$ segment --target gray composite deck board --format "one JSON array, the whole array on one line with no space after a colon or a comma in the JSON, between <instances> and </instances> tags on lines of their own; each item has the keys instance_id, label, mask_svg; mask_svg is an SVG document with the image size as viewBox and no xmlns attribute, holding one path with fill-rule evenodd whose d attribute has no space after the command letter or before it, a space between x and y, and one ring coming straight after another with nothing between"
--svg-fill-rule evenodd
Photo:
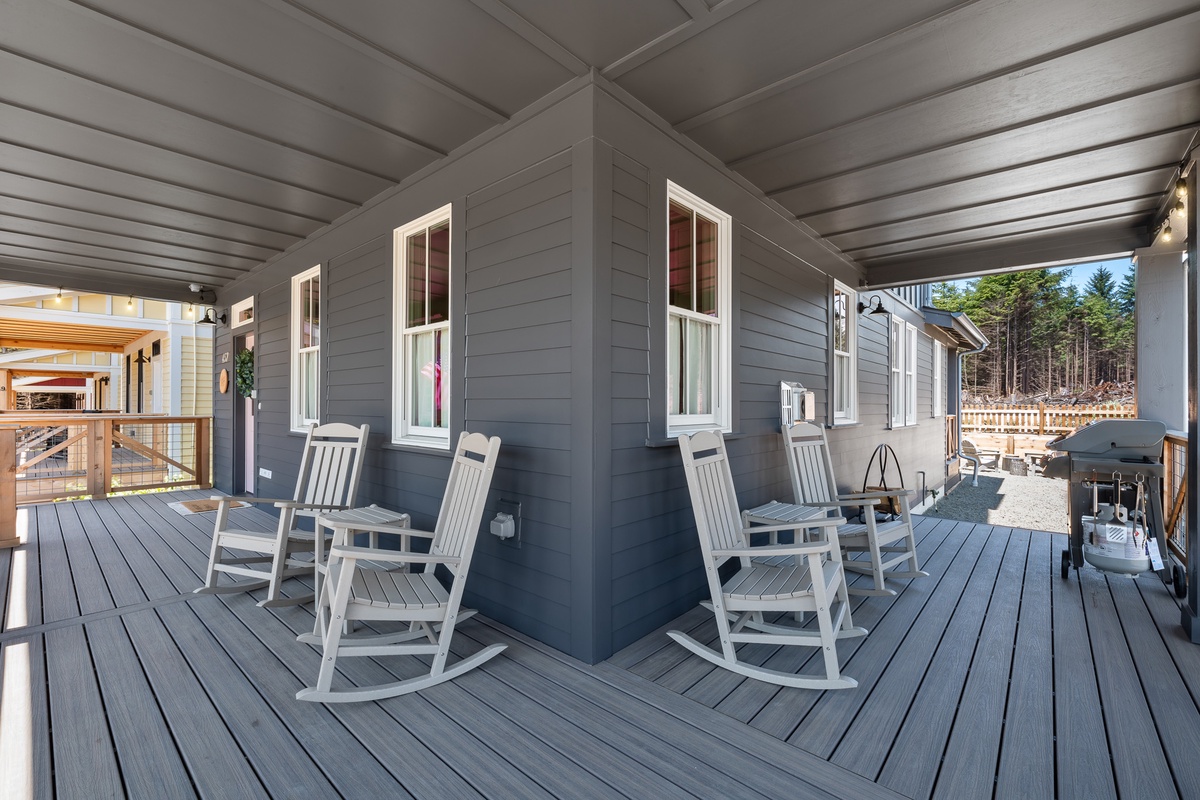
<instances>
[{"instance_id":1,"label":"gray composite deck board","mask_svg":"<svg viewBox=\"0 0 1200 800\"><path fill-rule=\"evenodd\" d=\"M1135 654L1134 663L1178 791L1183 797L1200 797L1200 715L1179 712L1189 690L1174 663L1161 633L1150 614L1136 583L1158 581L1152 574L1134 579L1109 578L1110 589L1131 653Z\"/></svg>"},{"instance_id":2,"label":"gray composite deck board","mask_svg":"<svg viewBox=\"0 0 1200 800\"><path fill-rule=\"evenodd\" d=\"M996 786L996 797L1020 797L1029 800L1049 800L1055 796L1053 661L1051 606L1051 581L1060 579L1052 572L1055 553L1049 536L1031 536L1022 589L1010 688L1004 728L1004 737Z\"/></svg>"},{"instance_id":3,"label":"gray composite deck board","mask_svg":"<svg viewBox=\"0 0 1200 800\"><path fill-rule=\"evenodd\" d=\"M1088 630L1092 645L1101 700L1103 705L1118 793L1122 796L1170 797L1176 789L1139 679L1127 641L1117 618L1107 579L1100 573L1090 570L1081 570L1077 573L1088 611ZM1154 743L1153 747L1137 746L1144 743Z\"/></svg>"},{"instance_id":4,"label":"gray composite deck board","mask_svg":"<svg viewBox=\"0 0 1200 800\"><path fill-rule=\"evenodd\" d=\"M85 633L82 627L75 626L47 632L44 639L47 653L46 670L50 694L50 709L54 748L54 779L56 795L64 797L120 798L123 794L122 783L95 675Z\"/></svg>"},{"instance_id":5,"label":"gray composite deck board","mask_svg":"<svg viewBox=\"0 0 1200 800\"><path fill-rule=\"evenodd\" d=\"M543 687L557 686L590 702L571 717L591 723L590 708L611 709L615 700L625 701L610 713L640 729L625 735L634 735L638 759L654 759L653 771L669 776L681 766L694 771L697 759L706 765L700 770L700 796L729 796L730 778L768 796L827 797L832 793L808 779L808 769L793 771L773 755L788 751L773 742L764 753L752 743L741 741L724 728L732 724L745 733L746 728L696 703L678 704L674 695L638 678L635 683L623 683L601 666L589 667L568 660L496 624L473 627L472 635L481 635L480 642L506 641L521 654L520 664L548 679ZM869 782L855 783L854 776L793 752L790 759L810 768L836 773L841 792L867 792L866 796L877 796ZM670 700L669 721L661 718L662 706L643 697L634 687ZM631 694L642 702L630 702ZM729 747L740 749L741 753L730 752ZM603 683L595 680L596 675L605 678ZM810 786L797 785L798 778ZM700 716L686 719L688 713ZM615 676L628 674L617 670ZM538 691L535 684L529 691Z\"/></svg>"},{"instance_id":6,"label":"gray composite deck board","mask_svg":"<svg viewBox=\"0 0 1200 800\"><path fill-rule=\"evenodd\" d=\"M1083 595L1077 578L1079 573L1072 570L1070 580L1052 580L1053 643L1055 655L1054 681L1057 779L1057 797L1080 800L1116 796L1116 788L1105 730L1100 694L1097 686ZM1051 549L1053 554L1059 552L1066 539L1060 539L1062 544Z\"/></svg>"},{"instance_id":7,"label":"gray composite deck board","mask_svg":"<svg viewBox=\"0 0 1200 800\"><path fill-rule=\"evenodd\" d=\"M922 677L914 677L915 695L898 730L883 729L881 738L891 736L892 748L884 754L879 747L862 755L864 764L876 768L879 782L905 795L915 797L927 796L937 776L948 735L952 729L991 591L994 585L1005 543L999 538L979 536L988 528L980 526L972 529L972 539L983 545L982 550L964 548L970 559L956 561L939 588L948 603L953 597L952 586L958 594L956 613L939 632L936 628L929 633L941 637L936 650L921 667L926 671ZM901 680L912 675L908 661L898 657L894 671ZM891 692L902 691L897 680L885 675L881 680L881 689L886 681ZM970 574L952 576L955 567ZM842 751L843 756L852 751L848 748Z\"/></svg>"},{"instance_id":8,"label":"gray composite deck board","mask_svg":"<svg viewBox=\"0 0 1200 800\"><path fill-rule=\"evenodd\" d=\"M959 706L963 724L956 724L950 737L934 793L934 797L959 798L993 782L1004 723L1004 715L1010 682L1011 661L1019 607L1021 586L1028 554L1029 532L1009 532L1007 546L989 601L981 632L976 644L969 674ZM1000 532L994 529L993 538Z\"/></svg>"},{"instance_id":9,"label":"gray composite deck board","mask_svg":"<svg viewBox=\"0 0 1200 800\"><path fill-rule=\"evenodd\" d=\"M115 746L126 797L159 800L183 800L197 796L179 752L172 742L170 731L163 718L137 656L119 619L111 618L87 624L86 630L106 715Z\"/></svg>"},{"instance_id":10,"label":"gray composite deck board","mask_svg":"<svg viewBox=\"0 0 1200 800\"><path fill-rule=\"evenodd\" d=\"M668 640L664 630L680 627L710 638L712 613L696 608L597 666L589 666L478 616L462 625L454 642L454 658L499 641L510 645L502 656L448 684L383 702L327 706L296 702L293 693L317 675L319 651L294 640L314 622L307 607L260 609L251 594L193 596L206 560L213 514L178 515L167 503L208 494L193 491L26 509L30 541L1 559L6 631L0 634L0 681L28 681L29 724L19 737L0 741L0 753L29 758L28 793L38 797L300 797L304 796L487 797L929 797L1188 797L1200 795L1200 709L1200 650L1181 634L1177 602L1155 577L1107 576L1087 567L1064 582L1057 572L1062 536L929 519L918 522L919 549L931 578L897 583L898 597L856 599L855 620L873 633L845 644L845 668L861 685L843 693L781 689L707 670L680 670L689 656ZM349 659L337 679L366 683L407 677L425 668L415 659ZM763 663L799 668L811 654L763 650ZM255 508L238 510L246 526L273 528L272 515ZM304 592L311 581L289 581L289 591Z\"/></svg>"}]
</instances>

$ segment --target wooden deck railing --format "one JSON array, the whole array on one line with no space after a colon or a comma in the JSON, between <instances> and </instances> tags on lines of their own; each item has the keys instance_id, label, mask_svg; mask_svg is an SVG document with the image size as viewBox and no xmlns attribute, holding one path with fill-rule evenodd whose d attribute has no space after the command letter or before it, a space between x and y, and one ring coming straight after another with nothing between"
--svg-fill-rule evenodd
<instances>
[{"instance_id":1,"label":"wooden deck railing","mask_svg":"<svg viewBox=\"0 0 1200 800\"><path fill-rule=\"evenodd\" d=\"M210 418L197 416L98 414L77 415L9 413L0 416L0 546L12 546L17 505L63 499L106 498L109 494L161 488L210 488Z\"/></svg>"},{"instance_id":2,"label":"wooden deck railing","mask_svg":"<svg viewBox=\"0 0 1200 800\"><path fill-rule=\"evenodd\" d=\"M1135 406L1096 405L1054 406L1039 404L1022 406L962 406L959 421L964 432L1023 433L1043 435L1065 433L1098 419L1136 418Z\"/></svg>"},{"instance_id":3,"label":"wooden deck railing","mask_svg":"<svg viewBox=\"0 0 1200 800\"><path fill-rule=\"evenodd\" d=\"M1185 433L1171 431L1166 435L1163 446L1163 460L1165 467L1165 475L1162 487L1162 505L1165 516L1165 524L1167 548L1186 567L1186 521L1187 468L1188 441Z\"/></svg>"}]
</instances>

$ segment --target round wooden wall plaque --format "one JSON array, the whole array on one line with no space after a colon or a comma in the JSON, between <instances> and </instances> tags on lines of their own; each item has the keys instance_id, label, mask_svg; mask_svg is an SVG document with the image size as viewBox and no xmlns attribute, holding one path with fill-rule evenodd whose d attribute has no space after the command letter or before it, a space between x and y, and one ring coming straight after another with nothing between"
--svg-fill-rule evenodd
<instances>
[{"instance_id":1,"label":"round wooden wall plaque","mask_svg":"<svg viewBox=\"0 0 1200 800\"><path fill-rule=\"evenodd\" d=\"M222 394L227 393L229 386L229 373L227 369L222 369L219 376L219 389Z\"/></svg>"}]
</instances>

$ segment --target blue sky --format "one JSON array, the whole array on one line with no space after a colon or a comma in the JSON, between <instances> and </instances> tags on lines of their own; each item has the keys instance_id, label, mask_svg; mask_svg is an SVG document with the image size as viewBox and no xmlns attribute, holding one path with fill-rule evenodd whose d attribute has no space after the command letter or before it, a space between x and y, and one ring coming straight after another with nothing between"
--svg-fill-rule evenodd
<instances>
[{"instance_id":1,"label":"blue sky","mask_svg":"<svg viewBox=\"0 0 1200 800\"><path fill-rule=\"evenodd\" d=\"M1083 291L1094 273L1099 267L1104 266L1111 272L1115 284L1119 286L1124 276L1129 270L1132 263L1132 258L1127 257L1084 264L1079 264L1069 267L1062 267L1054 268L1050 271L1070 271L1069 283L1074 285ZM958 281L953 282L962 286L970 281Z\"/></svg>"}]
</instances>

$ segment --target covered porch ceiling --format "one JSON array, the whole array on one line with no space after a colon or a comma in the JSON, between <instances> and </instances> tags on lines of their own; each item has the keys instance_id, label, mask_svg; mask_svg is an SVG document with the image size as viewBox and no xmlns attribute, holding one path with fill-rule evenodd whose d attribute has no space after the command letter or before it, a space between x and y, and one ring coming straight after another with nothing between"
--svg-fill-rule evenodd
<instances>
[{"instance_id":1,"label":"covered porch ceiling","mask_svg":"<svg viewBox=\"0 0 1200 800\"><path fill-rule=\"evenodd\" d=\"M1125 253L1148 244L1200 128L1200 3L1175 0L861 0L839 3L809 0L440 0L436 3L340 2L334 0L13 0L5 3L0 45L0 280L187 301L191 283L219 289L571 81L593 73L665 119L862 267L867 285L880 286Z\"/></svg>"}]
</instances>

